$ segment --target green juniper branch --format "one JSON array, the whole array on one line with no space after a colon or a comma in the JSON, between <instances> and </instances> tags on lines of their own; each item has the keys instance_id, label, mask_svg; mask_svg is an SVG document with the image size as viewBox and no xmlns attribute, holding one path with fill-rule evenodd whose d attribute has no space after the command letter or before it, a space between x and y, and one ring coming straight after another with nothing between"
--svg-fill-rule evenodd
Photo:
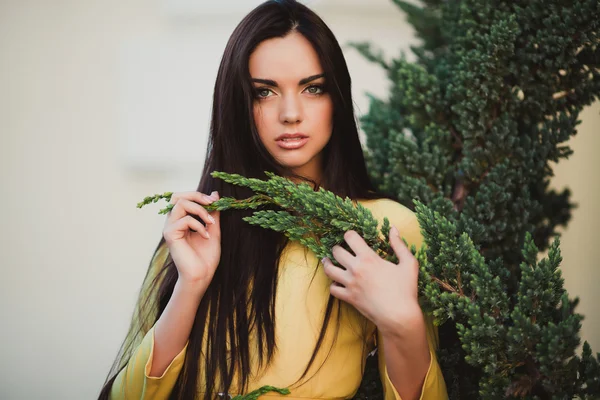
<instances>
[{"instance_id":1,"label":"green juniper branch","mask_svg":"<svg viewBox=\"0 0 600 400\"><path fill-rule=\"evenodd\" d=\"M331 248L336 244L347 248L343 238L344 233L349 230L354 230L360 234L368 245L381 257L391 262L399 262L388 241L390 226L389 219L385 217L380 231L377 230L378 222L368 209L348 198L343 199L333 193L322 188L317 193L306 183L297 184L285 178L266 172L270 179L266 181L215 171L211 175L232 184L248 187L259 193L247 199L222 198L209 205L203 206L208 211L222 211L230 209L256 209L265 205L275 205L281 208L281 211L267 210L256 211L252 216L243 218L246 222L283 233L291 240L298 241L312 250L319 259L326 257L330 258L334 264L339 265L331 253ZM139 208L162 199L170 201L173 192L165 193L147 197L136 206ZM170 204L158 213L167 214L174 205ZM414 254L418 251L413 245L411 250ZM383 240L379 235L381 231Z\"/></svg>"},{"instance_id":2,"label":"green juniper branch","mask_svg":"<svg viewBox=\"0 0 600 400\"><path fill-rule=\"evenodd\" d=\"M289 389L285 388L279 388L267 385L260 388L245 395L238 395L232 398L232 400L256 400L260 396L268 392L273 391L286 395L290 393Z\"/></svg>"}]
</instances>

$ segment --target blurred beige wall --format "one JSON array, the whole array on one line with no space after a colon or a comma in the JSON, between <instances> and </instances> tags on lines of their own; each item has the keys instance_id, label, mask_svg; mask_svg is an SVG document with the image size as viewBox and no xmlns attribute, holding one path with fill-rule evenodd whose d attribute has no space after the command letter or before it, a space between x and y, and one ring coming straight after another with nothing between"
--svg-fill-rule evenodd
<instances>
[{"instance_id":1,"label":"blurred beige wall","mask_svg":"<svg viewBox=\"0 0 600 400\"><path fill-rule=\"evenodd\" d=\"M582 342L587 339L595 354L600 351L600 293L597 288L600 278L600 247L597 234L600 230L600 173L600 159L598 155L600 148L600 102L596 102L590 106L586 107L580 115L581 124L577 127L577 134L567 143L575 153L565 161L564 159L554 167L555 176L551 185L559 192L568 187L572 193L571 200L578 206L572 213L572 218L567 227L561 229L560 247L563 258L561 268L567 290L571 298L580 297L580 302L575 311L584 315L581 332Z\"/></svg>"},{"instance_id":2,"label":"blurred beige wall","mask_svg":"<svg viewBox=\"0 0 600 400\"><path fill-rule=\"evenodd\" d=\"M243 14L201 9L208 2L176 0L152 1L87 0L83 1L0 0L0 119L1 207L5 214L1 240L0 319L0 399L90 399L96 397L126 331L136 296L154 247L160 239L164 217L157 214L159 204L140 210L134 207L144 196L168 190L193 190L201 173L211 97L216 70L225 42ZM570 187L579 206L562 239L566 285L571 295L582 297L578 311L586 316L581 335L600 351L600 318L594 308L600 297L593 286L600 278L596 262L600 256L594 233L600 230L600 215L595 206L600 199L598 114L600 107L596 105L584 111L578 136L571 141L576 154L557 168L556 187ZM341 41L372 39L391 56L415 41L401 14L386 0L366 2L352 1L342 8L337 0L312 2ZM350 49L346 49L358 114L368 111L365 90L384 97L387 85L383 72ZM259 2L234 0L241 13Z\"/></svg>"}]
</instances>

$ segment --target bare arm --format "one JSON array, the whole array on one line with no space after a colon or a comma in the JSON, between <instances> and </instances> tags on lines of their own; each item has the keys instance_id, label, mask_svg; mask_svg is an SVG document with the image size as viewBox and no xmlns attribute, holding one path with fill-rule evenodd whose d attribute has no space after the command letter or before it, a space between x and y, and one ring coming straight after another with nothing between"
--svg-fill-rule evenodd
<instances>
[{"instance_id":1,"label":"bare arm","mask_svg":"<svg viewBox=\"0 0 600 400\"><path fill-rule=\"evenodd\" d=\"M185 346L189 338L198 307L206 289L197 285L190 284L179 279L176 283L171 297L164 311L156 322L154 334L154 354L150 374L151 377L161 377L169 365Z\"/></svg>"},{"instance_id":2,"label":"bare arm","mask_svg":"<svg viewBox=\"0 0 600 400\"><path fill-rule=\"evenodd\" d=\"M432 362L428 343L425 322L423 315L420 308L416 312L416 318L407 325L407 328L400 329L396 332L381 332L381 336L383 344L385 361L390 379L391 380L402 399L419 399L423 390L423 384L431 362Z\"/></svg>"}]
</instances>

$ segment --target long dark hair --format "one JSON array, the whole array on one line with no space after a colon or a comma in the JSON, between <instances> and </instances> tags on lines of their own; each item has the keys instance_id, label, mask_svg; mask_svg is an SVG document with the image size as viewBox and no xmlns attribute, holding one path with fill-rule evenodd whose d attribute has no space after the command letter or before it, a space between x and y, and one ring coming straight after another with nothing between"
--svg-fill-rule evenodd
<instances>
[{"instance_id":1,"label":"long dark hair","mask_svg":"<svg viewBox=\"0 0 600 400\"><path fill-rule=\"evenodd\" d=\"M249 57L258 44L267 39L285 36L294 30L309 40L318 55L326 80L325 84L333 103L333 131L329 142L324 149L322 178L320 182L312 182L316 190L320 185L340 196L355 199L394 198L374 190L366 169L351 97L351 80L342 51L334 35L318 15L302 4L292 0L271 1L263 3L250 12L236 27L227 44L219 68L214 91L212 115L206 161L197 191L208 194L217 189L221 197L247 198L253 194L249 189L230 185L209 175L217 170L266 180L265 171L309 181L277 163L260 141L253 116L254 89L249 74ZM268 364L276 349L274 319L278 261L288 240L283 234L248 224L241 219L253 210L227 210L221 214L222 255L216 272L197 310L182 370L171 394L172 399L194 399L198 391L198 375L203 372L206 385L204 400L213 400L216 392L227 392L232 384L235 367L239 370L238 388L247 390L251 351L256 351L261 366ZM167 256L157 272L148 271L138 302L137 312L111 372L124 368L141 338L160 316L170 299L177 277L177 270L171 258ZM320 335L311 358L301 378L307 374L323 341L333 308L339 301L330 295ZM105 382L99 398L107 399L117 373ZM250 326L256 329L258 349L249 349ZM205 364L200 363L203 340L206 341ZM165 244L162 237L154 255ZM214 387L217 378L223 387ZM227 340L231 351L228 361Z\"/></svg>"}]
</instances>

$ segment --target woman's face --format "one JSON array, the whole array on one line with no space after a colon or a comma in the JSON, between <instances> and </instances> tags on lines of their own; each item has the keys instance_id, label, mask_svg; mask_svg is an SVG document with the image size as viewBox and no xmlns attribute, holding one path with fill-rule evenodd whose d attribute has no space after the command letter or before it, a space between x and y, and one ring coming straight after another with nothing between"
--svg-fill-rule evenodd
<instances>
[{"instance_id":1,"label":"woman's face","mask_svg":"<svg viewBox=\"0 0 600 400\"><path fill-rule=\"evenodd\" d=\"M251 55L249 61L249 70L255 90L254 108L254 116L261 141L269 152L280 164L290 167L295 172L320 182L323 161L321 153L332 135L332 124L333 106L329 93L324 91L325 80L318 56L309 41L300 34L293 32L282 38L271 38L260 43ZM302 134L304 139L281 141L280 134Z\"/></svg>"}]
</instances>

